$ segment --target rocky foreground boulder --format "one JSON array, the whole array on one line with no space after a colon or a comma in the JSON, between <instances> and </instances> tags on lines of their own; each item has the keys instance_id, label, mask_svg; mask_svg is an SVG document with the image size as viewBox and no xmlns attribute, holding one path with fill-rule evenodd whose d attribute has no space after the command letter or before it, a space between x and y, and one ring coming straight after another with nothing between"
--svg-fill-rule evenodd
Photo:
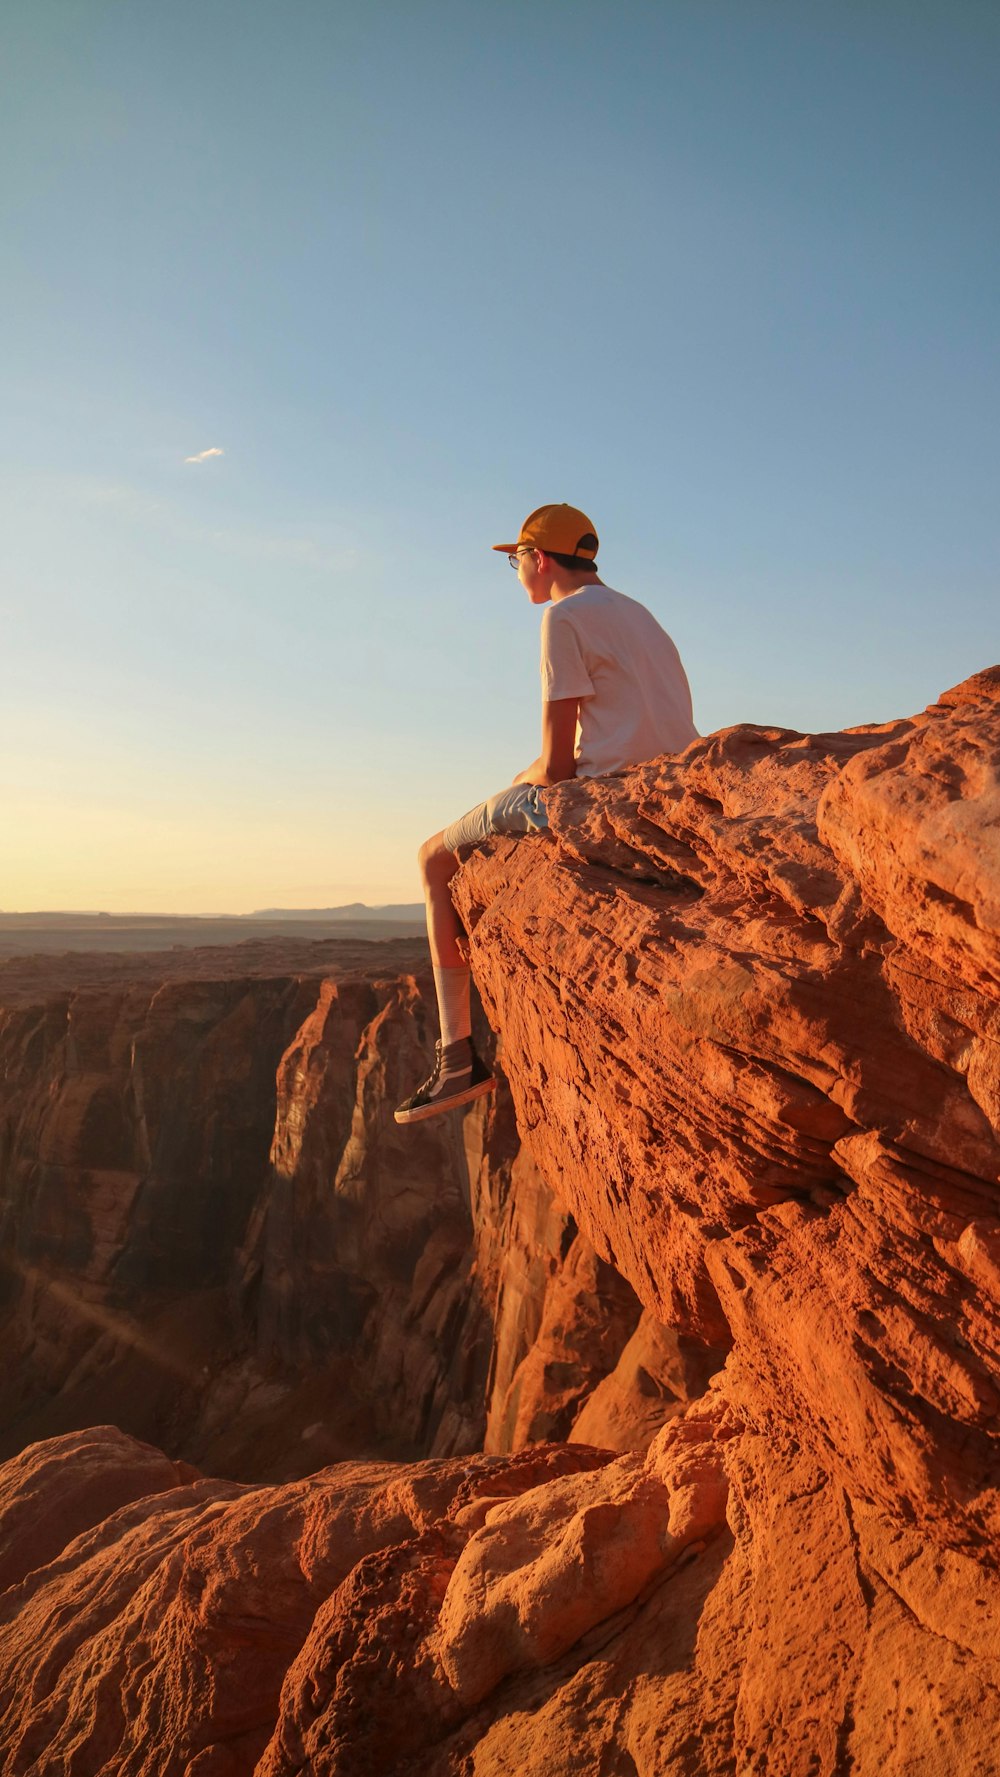
<instances>
[{"instance_id":1,"label":"rocky foreground boulder","mask_svg":"<svg viewBox=\"0 0 1000 1777\"><path fill-rule=\"evenodd\" d=\"M531 1168L567 1220L564 1268L548 1267L544 1307L517 1367L543 1376L555 1420L574 1240L594 1302L611 1276L635 1295L604 1378L578 1390L557 1441L500 1454L335 1465L274 1486L210 1480L109 1427L34 1444L0 1471L0 1733L5 1771L138 1777L396 1777L748 1777L991 1777L1000 1770L1000 735L1000 667L974 677L913 720L821 737L741 726L617 779L559 787L548 837L498 842L464 866L455 890ZM679 1354L712 1378L697 1399L680 1389L667 1422L639 1428L633 1402ZM494 1423L543 1429L492 1376ZM309 1142L291 1130L277 1175L307 1179ZM488 1323L504 1324L494 1290Z\"/></svg>"}]
</instances>

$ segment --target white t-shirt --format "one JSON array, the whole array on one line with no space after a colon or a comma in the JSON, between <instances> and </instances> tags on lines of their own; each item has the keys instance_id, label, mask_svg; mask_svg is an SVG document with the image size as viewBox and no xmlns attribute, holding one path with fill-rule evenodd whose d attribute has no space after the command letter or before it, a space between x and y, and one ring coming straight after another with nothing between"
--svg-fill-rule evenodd
<instances>
[{"instance_id":1,"label":"white t-shirt","mask_svg":"<svg viewBox=\"0 0 1000 1777\"><path fill-rule=\"evenodd\" d=\"M614 773L664 754L682 751L699 734L693 721L690 689L676 646L645 606L604 585L590 585L545 608L541 629L541 673L543 701L574 697L581 699L576 742L577 775L587 777Z\"/></svg>"}]
</instances>

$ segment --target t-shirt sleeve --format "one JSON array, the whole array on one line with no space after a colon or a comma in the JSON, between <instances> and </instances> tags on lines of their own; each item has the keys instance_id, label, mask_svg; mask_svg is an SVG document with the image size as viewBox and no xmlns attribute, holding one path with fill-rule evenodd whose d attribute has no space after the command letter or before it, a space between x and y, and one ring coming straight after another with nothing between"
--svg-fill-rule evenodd
<instances>
[{"instance_id":1,"label":"t-shirt sleeve","mask_svg":"<svg viewBox=\"0 0 1000 1777\"><path fill-rule=\"evenodd\" d=\"M544 615L541 628L541 683L543 701L552 701L571 697L584 698L593 695L594 687L585 663L579 639L573 624L568 617L557 615L557 608L549 606Z\"/></svg>"}]
</instances>

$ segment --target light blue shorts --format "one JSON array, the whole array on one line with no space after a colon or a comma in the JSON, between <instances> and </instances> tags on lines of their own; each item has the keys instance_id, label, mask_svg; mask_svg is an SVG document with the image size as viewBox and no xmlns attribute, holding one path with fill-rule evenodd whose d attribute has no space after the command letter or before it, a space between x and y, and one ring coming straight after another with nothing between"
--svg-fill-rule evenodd
<instances>
[{"instance_id":1,"label":"light blue shorts","mask_svg":"<svg viewBox=\"0 0 1000 1777\"><path fill-rule=\"evenodd\" d=\"M452 823L444 830L443 843L449 851L456 852L462 848L478 845L494 834L522 835L543 830L549 826L544 804L544 791L538 786L519 784L503 789Z\"/></svg>"}]
</instances>

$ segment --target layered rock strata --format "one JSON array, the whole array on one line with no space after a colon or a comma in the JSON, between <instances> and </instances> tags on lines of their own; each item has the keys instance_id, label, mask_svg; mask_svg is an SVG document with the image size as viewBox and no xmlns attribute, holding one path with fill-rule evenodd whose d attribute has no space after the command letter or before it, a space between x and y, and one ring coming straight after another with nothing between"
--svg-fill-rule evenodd
<instances>
[{"instance_id":1,"label":"layered rock strata","mask_svg":"<svg viewBox=\"0 0 1000 1777\"><path fill-rule=\"evenodd\" d=\"M247 971L242 951L199 953L171 959L126 959L133 972L63 990L23 981L0 1017L0 1317L8 1365L0 1382L0 1450L11 1454L35 1438L108 1419L197 1463L242 1478L286 1478L337 1458L375 1452L399 1455L509 1448L565 1433L630 1338L641 1310L631 1288L596 1257L521 1151L506 1091L468 1116L402 1132L390 1110L430 1065L429 975L423 945L391 946L387 961L416 963L413 972L380 972L383 945L368 945L367 967L357 967L358 945L344 947L353 967L334 972L336 945L288 945L301 972ZM629 1388L613 1434L623 1445L648 1436L701 1383L677 1366L649 1389Z\"/></svg>"},{"instance_id":2,"label":"layered rock strata","mask_svg":"<svg viewBox=\"0 0 1000 1777\"><path fill-rule=\"evenodd\" d=\"M995 1777L1000 1690L1000 1431L1000 668L960 686L914 720L824 737L738 727L616 780L563 786L550 798L551 836L496 843L464 867L455 890L530 1160L555 1196L595 1255L566 1270L603 1299L596 1263L626 1279L643 1309L612 1372L571 1415L575 1434L643 1365L652 1319L674 1359L731 1346L723 1371L641 1450L618 1455L573 1442L396 1468L335 1468L285 1487L247 1489L171 1476L156 1454L105 1440L114 1500L63 1552L15 1559L4 1599L8 1768L83 1773L444 1777L602 1773L602 1777L844 1777ZM44 1499L65 1447L26 1454L0 1500ZM552 1271L531 1343L555 1350L560 1284ZM500 1420L533 1419L514 1388L527 1348L496 1400ZM10 1543L37 1538L31 1513L13 1521Z\"/></svg>"}]
</instances>

